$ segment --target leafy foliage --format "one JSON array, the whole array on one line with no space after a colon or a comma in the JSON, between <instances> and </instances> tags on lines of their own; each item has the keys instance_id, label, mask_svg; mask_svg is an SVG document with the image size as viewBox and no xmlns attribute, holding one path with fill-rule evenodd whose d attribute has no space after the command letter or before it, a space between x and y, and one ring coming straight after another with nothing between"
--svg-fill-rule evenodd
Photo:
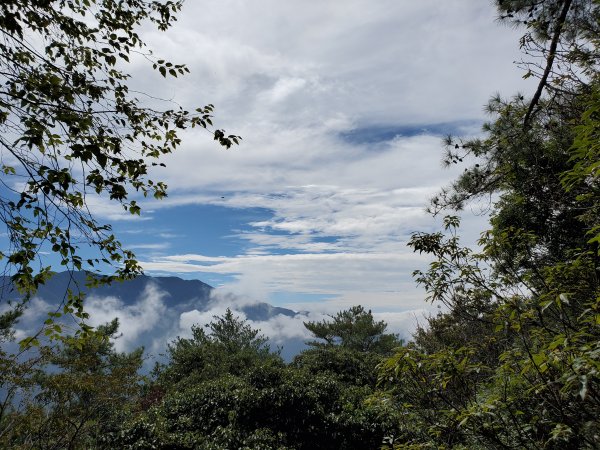
<instances>
[{"instance_id":1,"label":"leafy foliage","mask_svg":"<svg viewBox=\"0 0 600 450\"><path fill-rule=\"evenodd\" d=\"M311 347L295 357L293 364L297 367L315 374L326 373L344 383L361 386L375 386L376 378L375 366L385 357L392 354L393 349L401 345L397 335L386 333L387 325L384 321L375 321L372 313L359 305L340 312L330 318L317 322L304 322L305 326L312 334L315 339L306 343Z\"/></svg>"},{"instance_id":2,"label":"leafy foliage","mask_svg":"<svg viewBox=\"0 0 600 450\"><path fill-rule=\"evenodd\" d=\"M366 401L374 392L375 364L360 365L355 369L368 371L357 378L348 377L325 364L319 368L318 363L326 360L307 358L311 361L309 369L305 361L286 366L277 354L270 352L264 339L245 322L238 319L228 310L224 316L215 318L208 326L208 333L199 327L194 327L192 339L177 339L169 348L170 363L156 369L156 384L148 390L154 402L142 402L146 411L127 424L113 445L120 448L204 448L209 449L234 448L257 449L279 448L294 449L352 449L375 448L396 428L397 418L391 409L377 402ZM364 360L364 352L343 349L346 363ZM354 308L350 311L361 311L366 314L362 309Z\"/></svg>"},{"instance_id":3,"label":"leafy foliage","mask_svg":"<svg viewBox=\"0 0 600 450\"><path fill-rule=\"evenodd\" d=\"M110 435L118 430L123 420L132 413L132 407L139 396L142 378L138 373L142 363L142 348L126 355L116 352L110 339L117 335L118 324L116 320L91 332L84 341L78 339L57 347L41 347L35 370L30 371L29 384L25 386L21 382L22 394L29 396L22 410L16 409L14 404L8 403L5 413L0 417L0 442L4 448L37 448L42 449L65 448L103 448Z\"/></svg>"},{"instance_id":4,"label":"leafy foliage","mask_svg":"<svg viewBox=\"0 0 600 450\"><path fill-rule=\"evenodd\" d=\"M178 338L172 343L168 345L168 353L169 363L165 366L158 366L155 370L158 376L158 384L167 389L171 389L180 384L187 386L191 386L199 382L211 379L216 379L227 374L238 376L243 374L256 365L267 364L283 365L282 361L278 354L272 353L266 339L244 321L235 316L229 308L223 317L215 316L213 321L208 325L208 334L202 326L193 325L191 338Z\"/></svg>"},{"instance_id":5,"label":"leafy foliage","mask_svg":"<svg viewBox=\"0 0 600 450\"><path fill-rule=\"evenodd\" d=\"M349 309L342 311L331 317L332 320L323 320L319 322L304 322L305 327L318 339L324 340L326 342L312 341L307 344L316 347L330 347L336 345L353 351L372 352L383 354L389 353L391 349L398 345L398 340L396 335L384 333L388 325L383 321L375 322L371 311L367 311L361 306L354 306Z\"/></svg>"},{"instance_id":6,"label":"leafy foliage","mask_svg":"<svg viewBox=\"0 0 600 450\"><path fill-rule=\"evenodd\" d=\"M141 269L131 251L124 249L112 233L110 225L97 222L89 208L89 197L96 195L103 201L116 202L131 214L140 214L139 197L165 198L167 186L148 177L150 167L164 164L155 162L181 145L180 131L190 127L212 127L212 104L190 112L179 106L172 109L157 109L128 86L130 75L124 70L132 58L146 58L163 77L176 77L189 71L185 66L155 58L145 45L137 31L143 23L150 22L163 32L171 26L183 1L138 1L115 2L111 0L5 0L0 6L0 148L2 179L0 202L1 217L10 239L10 248L0 254L9 266L14 282L23 293L30 294L51 275L51 267L39 259L39 267L34 267L42 249L56 254L63 266L77 270L97 270L106 265L115 265L117 277L131 277L140 273ZM86 317L80 296L73 296L66 301L64 313L71 313L82 322ZM215 129L213 138L227 148L239 142L239 138ZM83 260L81 254L81 246L91 246L99 251L100 257Z\"/></svg>"},{"instance_id":7,"label":"leafy foliage","mask_svg":"<svg viewBox=\"0 0 600 450\"><path fill-rule=\"evenodd\" d=\"M598 278L597 219L596 127L599 2L552 0L540 1L498 1L500 12L506 20L525 22L526 30L522 43L526 53L541 56L538 88L530 100L519 95L509 101L494 97L488 108L494 119L484 127L485 137L466 141L447 138L447 163L458 163L471 157L476 160L451 187L432 200L432 210L458 209L474 198L495 194L489 230L481 235L479 252L459 245L457 217L447 217L445 233L415 234L410 242L415 250L432 255L435 259L426 272L416 272L417 281L427 288L430 300L443 302L450 310L429 320L429 328L418 330L414 341L380 366L380 383L388 390L387 401L393 402L407 420L400 436L391 446L398 448L596 448L598 440L599 390L600 286ZM536 75L533 64L526 76Z\"/></svg>"},{"instance_id":8,"label":"leafy foliage","mask_svg":"<svg viewBox=\"0 0 600 450\"><path fill-rule=\"evenodd\" d=\"M83 339L64 339L52 348L42 347L36 360L16 360L1 352L2 387L8 393L0 412L0 442L3 446L49 448L64 446L119 448L361 449L366 448L540 449L597 448L600 431L600 234L598 184L600 2L593 0L497 0L500 19L524 27L521 45L528 57L525 76L540 80L531 97L493 98L487 107L491 117L480 139L446 139L446 164L472 163L455 183L431 201L431 212L456 211L474 199L490 197L490 229L482 234L477 250L460 245L458 216L447 215L442 232L413 234L411 248L434 258L427 270L415 272L416 281L426 288L429 300L446 306L415 333L413 341L404 345L371 313L358 305L322 321L304 323L314 337L308 348L287 365L258 331L229 311L204 327L194 326L191 338L178 338L168 346L168 362L155 368L153 379L141 384L137 373L142 353L116 354L107 338L116 332L116 321ZM129 103L123 77L119 79L117 45L138 51L141 44L133 29L146 18L166 29L180 3L99 2L94 20L110 22L108 12L125 21L107 25L116 37L103 35L101 27L62 15L69 8L75 16L92 8L86 3L45 2L63 7L47 12L38 1L29 16L11 0L0 6L6 38L3 48L29 71L38 70L28 85L9 70L4 80L18 87L0 97L3 125L16 138L11 147L17 156L36 154L32 183L3 202L8 220L20 249L27 245L17 238L40 228L47 215L35 208L44 197L59 199L52 213L77 211L77 188L87 183L137 213L136 204L126 194L128 188L160 197L163 187L146 179L145 160L134 160L133 172L119 167L128 152L139 152L144 157L157 157L180 144L169 132L191 125L209 126L212 107L191 114L180 111L150 111ZM117 145L113 133L100 134L109 113L87 108L86 99L121 108L114 116L126 119L122 134L133 138ZM23 24L34 33L60 23L44 50L26 45L21 56L17 44L25 36ZM11 263L21 265L16 277L26 288L44 280L44 270L35 279L29 270L34 247ZM76 265L76 248L62 245L66 230L51 228L34 237L42 241L55 237L67 265ZM0 339L10 340L12 325L22 311L16 308L0 315ZM108 42L108 52L98 46L88 49L92 63L66 65L86 53L86 42ZM72 74L80 73L88 82L70 101L62 96L76 86ZM177 76L184 67L154 61L159 74ZM83 215L75 216L91 233L107 232ZM73 156L83 162L82 172L60 169ZM104 90L107 78L85 78L96 70L113 78L114 90ZM61 46L52 44L52 37L88 36ZM29 393L24 411L14 406L18 392ZM226 146L238 140L217 130L214 137ZM122 250L99 241L109 255ZM4 166L6 176L20 176L16 168ZM123 265L124 274L136 272L134 262ZM58 68L44 62L42 56L52 55ZM74 120L59 115L73 107ZM84 145L98 145L106 159L94 150ZM97 169L103 179L88 178ZM76 126L73 136L63 131ZM41 129L33 119L39 113Z\"/></svg>"}]
</instances>

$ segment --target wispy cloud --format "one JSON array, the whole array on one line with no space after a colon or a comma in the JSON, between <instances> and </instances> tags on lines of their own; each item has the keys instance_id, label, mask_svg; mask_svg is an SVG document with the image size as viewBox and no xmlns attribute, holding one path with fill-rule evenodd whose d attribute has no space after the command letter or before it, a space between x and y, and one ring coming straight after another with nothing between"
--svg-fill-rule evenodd
<instances>
[{"instance_id":1,"label":"wispy cloud","mask_svg":"<svg viewBox=\"0 0 600 450\"><path fill-rule=\"evenodd\" d=\"M144 250L164 250L170 247L170 244L167 242L164 242L160 243L150 243L134 244L128 245L128 248L135 250L137 249Z\"/></svg>"},{"instance_id":2,"label":"wispy cloud","mask_svg":"<svg viewBox=\"0 0 600 450\"><path fill-rule=\"evenodd\" d=\"M419 257L407 252L395 253L312 253L273 255L242 255L235 257L209 257L202 255L173 255L142 262L145 269L151 271L178 273L196 273L202 278L202 274L215 273L233 276L234 282L224 285L225 289L257 299L268 301L276 300L272 293L281 292L301 292L307 294L328 294L339 298L346 307L358 303L391 307L395 309L405 309L422 301L424 295L415 288L411 274ZM319 305L311 304L302 309L313 309ZM363 293L363 298L356 298L355 293ZM426 259L421 257L421 266L425 265ZM343 300L348 297L352 299L351 303ZM393 301L389 302L389 297L393 297Z\"/></svg>"},{"instance_id":3,"label":"wispy cloud","mask_svg":"<svg viewBox=\"0 0 600 450\"><path fill-rule=\"evenodd\" d=\"M152 283L148 283L135 303L126 305L121 299L113 297L104 297L90 296L86 301L86 309L90 315L90 323L94 326L102 325L118 317L120 324L120 337L115 340L115 346L118 351L130 350L140 345L141 335L157 328L157 324L164 319L167 308L164 301L165 293L161 291Z\"/></svg>"},{"instance_id":4,"label":"wispy cloud","mask_svg":"<svg viewBox=\"0 0 600 450\"><path fill-rule=\"evenodd\" d=\"M117 351L128 352L140 347L145 347L145 367L150 370L155 361L163 359L168 344L178 337L191 337L192 326L204 327L214 320L214 316L223 316L229 308L235 315L266 336L273 347L283 346L284 354L291 358L301 347L302 343L312 338L303 323L309 321L318 321L356 304L367 304L369 299L359 292L348 298L339 297L323 303L294 305L304 312L293 316L275 313L261 320L252 320L248 317L257 305L256 299L246 295L236 295L226 290L220 289L213 291L209 301L184 301L172 297L151 280L135 298L104 297L92 295L86 299L86 309L90 314L90 324L94 326L103 325L117 318L120 324L119 333L113 341ZM374 310L375 320L385 320L389 326L388 331L399 334L404 340L409 338L420 320L422 324L427 311L415 305L407 305L401 310L391 311L384 304L385 311ZM37 296L30 303L16 330L17 340L32 335L39 330L47 312L56 306ZM393 295L388 293L390 305L393 301ZM65 325L70 326L66 317Z\"/></svg>"}]
</instances>

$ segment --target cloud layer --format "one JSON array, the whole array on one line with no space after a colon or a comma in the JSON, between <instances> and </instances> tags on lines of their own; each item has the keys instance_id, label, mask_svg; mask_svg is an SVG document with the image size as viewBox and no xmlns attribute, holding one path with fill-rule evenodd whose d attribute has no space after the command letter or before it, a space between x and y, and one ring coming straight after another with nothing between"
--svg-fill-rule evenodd
<instances>
[{"instance_id":1,"label":"cloud layer","mask_svg":"<svg viewBox=\"0 0 600 450\"><path fill-rule=\"evenodd\" d=\"M120 324L119 333L113 341L118 352L128 352L140 347L145 347L145 368L150 369L156 361L164 361L167 345L178 337L189 338L193 326L205 327L217 316L223 316L230 308L238 318L246 321L268 339L273 349L283 347L283 355L289 359L302 349L303 343L313 338L303 324L307 321L319 321L349 306L340 303L336 304L313 305L313 310L292 316L276 314L263 320L250 320L244 311L257 306L251 299L220 291L214 291L208 304L178 303L152 282L148 282L143 290L135 300L126 302L119 298L90 295L86 301L86 307L90 315L90 324L94 326L103 325L117 318ZM424 312L421 308L393 313L374 312L375 320L385 320L389 325L388 331L398 333L403 339L408 339L415 328L419 319L422 320ZM36 296L19 322L16 334L17 340L32 335L39 330L47 312L57 307Z\"/></svg>"},{"instance_id":2,"label":"cloud layer","mask_svg":"<svg viewBox=\"0 0 600 450\"><path fill-rule=\"evenodd\" d=\"M143 35L157 54L188 65L192 75L164 83L157 93L159 74L144 71L141 58L133 62L138 88L187 107L210 102L217 104L216 124L244 137L241 147L228 151L218 150L204 129L188 131L181 149L165 159L168 168L152 173L169 184L170 196L165 202L145 204L145 217L168 227L169 221L187 220L177 213L183 205L220 205L235 215L249 208L264 208L270 215L263 220L240 223L240 230L223 230L223 239L234 238L245 243L232 255L208 254L198 238L203 224L191 224L184 249L164 236L134 244L138 250L153 250L142 259L147 271L200 276L215 274L229 277L228 287L235 292L277 302L276 292L322 294L346 303L360 293L375 307L389 308L395 295L397 311L412 307L424 296L415 289L409 274L426 262L405 247L411 232L433 230L438 224L423 212L428 199L462 169L443 170L440 163L442 133L475 135L484 119L482 106L495 91L509 95L528 86L511 62L518 59L518 32L496 24L493 5L475 0L426 0L415 2L351 0L345 1L211 0L187 3L175 28L165 35L148 29ZM485 219L466 215L467 240L472 242ZM104 215L114 221L122 218L108 209Z\"/></svg>"}]
</instances>

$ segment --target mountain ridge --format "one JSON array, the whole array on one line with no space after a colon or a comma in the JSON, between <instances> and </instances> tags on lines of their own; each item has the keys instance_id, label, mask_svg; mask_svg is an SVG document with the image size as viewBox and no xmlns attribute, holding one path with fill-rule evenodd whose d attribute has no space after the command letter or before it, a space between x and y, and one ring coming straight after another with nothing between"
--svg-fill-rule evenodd
<instances>
[{"instance_id":1,"label":"mountain ridge","mask_svg":"<svg viewBox=\"0 0 600 450\"><path fill-rule=\"evenodd\" d=\"M130 280L116 281L107 285L91 288L86 287L86 279L87 273L83 271L65 272L56 272L45 284L40 286L34 297L38 297L52 304L58 304L63 301L69 288L75 293L81 292L90 297L113 297L118 299L125 305L132 305L139 299L148 283L152 283L165 293L168 306L184 305L191 306L205 310L209 305L215 289L214 287L200 280L187 280L174 276L150 276L144 274ZM266 302L259 301L241 306L237 309L245 314L248 319L258 321L266 320L278 314L293 317L301 313L285 308L274 306ZM22 298L21 294L15 289L9 276L0 276L0 301L16 301Z\"/></svg>"}]
</instances>

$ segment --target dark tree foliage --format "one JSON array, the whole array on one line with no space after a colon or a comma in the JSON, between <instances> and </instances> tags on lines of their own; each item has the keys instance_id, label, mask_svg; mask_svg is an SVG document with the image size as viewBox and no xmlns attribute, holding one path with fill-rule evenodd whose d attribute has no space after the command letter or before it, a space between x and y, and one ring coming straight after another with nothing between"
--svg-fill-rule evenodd
<instances>
[{"instance_id":1,"label":"dark tree foliage","mask_svg":"<svg viewBox=\"0 0 600 450\"><path fill-rule=\"evenodd\" d=\"M348 363L358 364L355 370L365 370L358 379L351 379L328 366L313 371L302 365L285 365L277 353L270 352L264 339L244 321L227 312L224 316L214 318L205 333L204 328L194 327L192 339L178 339L169 346L169 363L156 369L156 382L147 388L147 397L142 399L141 404L144 412L126 423L121 433L111 442L115 448L226 449L353 449L378 448L386 436L395 434L398 418L388 406L368 399L373 395L374 364L369 366L361 363L364 351L344 349L348 354L354 352L357 356L345 358ZM314 360L311 369L317 369Z\"/></svg>"},{"instance_id":2,"label":"dark tree foliage","mask_svg":"<svg viewBox=\"0 0 600 450\"><path fill-rule=\"evenodd\" d=\"M205 327L193 327L191 338L179 338L168 346L168 363L156 367L153 378L140 387L137 371L142 354L116 355L106 338L117 330L115 323L84 339L61 340L57 349L40 348L38 364L53 364L56 371L44 371L0 354L2 389L9 385L7 399L22 391L36 395L25 400L26 415L7 400L0 409L0 445L22 448L93 447L143 449L332 449L392 448L397 449L591 449L599 447L600 411L600 80L598 68L600 37L600 2L593 0L497 0L501 20L522 27L525 77L536 77L539 82L529 97L493 98L488 107L491 118L480 139L447 138L447 164L472 163L452 186L431 201L432 212L456 211L475 198L490 197L490 228L482 234L477 250L460 245L458 217L447 215L442 232L413 234L409 245L433 258L428 270L415 272L417 282L427 289L429 300L445 305L405 346L366 310L358 305L322 321L305 323L315 340L288 366L251 325L228 312ZM62 188L52 168L67 161L87 133L55 142L43 131L43 147L39 147L29 122L19 122L15 105L3 120L16 136L13 148L26 155L35 154L44 166L39 184L7 194L5 211L23 218L29 231L48 216L35 209L36 201ZM79 171L67 170L83 182L95 170L120 170L111 164L125 152L138 151L147 157L160 156L169 140L164 132L178 127L173 118L183 113L185 124L210 125L207 110L198 111L199 116L173 110L160 120L150 113L150 136L124 127L134 140L117 153L109 145L106 161L92 150ZM122 2L117 5L106 0L98 4L46 2L64 8L47 14L102 8L127 16L128 8L140 8L162 28L168 27L175 4ZM145 180L145 170L137 178L127 171L117 183L147 194L160 193L162 188ZM18 308L0 315L0 340L11 339L11 327L22 311ZM107 57L115 53L92 46L106 75L114 64ZM36 22L9 1L3 17L18 16ZM10 40L21 36L7 18L2 24ZM163 76L181 67L155 61ZM111 197L113 185L109 175L98 190ZM79 185L68 180L61 207ZM126 196L113 198L136 213L136 204ZM29 263L21 266L26 286L43 280L27 280ZM214 136L226 145L236 140L217 131ZM75 265L76 259L67 245L65 263ZM103 101L124 105L107 90ZM48 131L71 125L58 118ZM53 228L39 239L61 238ZM13 103L27 112L27 96ZM52 117L42 101L40 117ZM60 53L51 53L62 66L67 62ZM121 42L115 30L115 38L102 36L106 42ZM161 135L153 144L140 141ZM122 82L113 74L115 86ZM14 172L7 163L7 176Z\"/></svg>"},{"instance_id":3,"label":"dark tree foliage","mask_svg":"<svg viewBox=\"0 0 600 450\"><path fill-rule=\"evenodd\" d=\"M358 305L337 313L329 318L318 322L304 322L305 326L317 340L307 342L310 348L295 357L293 363L297 367L307 370L314 374L325 373L337 378L340 382L363 386L376 386L376 373L375 368L385 356L390 356L395 348L400 346L401 342L396 334L386 333L387 325L384 321L375 321L371 312Z\"/></svg>"},{"instance_id":4,"label":"dark tree foliage","mask_svg":"<svg viewBox=\"0 0 600 450\"><path fill-rule=\"evenodd\" d=\"M169 390L180 384L190 386L202 381L218 378L226 374L238 376L242 375L256 365L265 364L284 365L278 354L271 351L266 339L262 336L246 322L236 316L228 308L224 316L215 316L210 324L207 324L207 332L203 326L193 325L191 338L178 338L173 342L169 344L167 349L168 363L155 369L158 376L158 384L164 390Z\"/></svg>"},{"instance_id":5,"label":"dark tree foliage","mask_svg":"<svg viewBox=\"0 0 600 450\"><path fill-rule=\"evenodd\" d=\"M338 313L329 320L323 320L319 322L304 322L305 327L318 339L323 341L309 341L309 345L315 347L325 347L338 346L354 351L387 354L399 343L397 336L393 334L385 333L387 325L384 321L375 322L371 310L367 311L360 305Z\"/></svg>"},{"instance_id":6,"label":"dark tree foliage","mask_svg":"<svg viewBox=\"0 0 600 450\"><path fill-rule=\"evenodd\" d=\"M387 401L393 402L406 420L393 448L497 448L532 449L597 448L600 428L597 418L600 414L600 295L598 239L598 76L600 3L590 0L509 0L497 1L501 19L526 27L521 44L528 57L526 77L536 76L540 82L530 98L518 95L511 99L492 98L488 108L493 119L484 126L484 138L465 140L447 138L447 164L474 161L454 184L431 201L434 213L461 208L475 197L492 196L490 229L481 235L480 252L460 246L457 230L460 223L456 217L446 217L444 233L416 233L410 242L414 250L432 255L435 259L426 272L416 271L417 281L427 288L430 300L444 303L450 310L429 320L429 327L418 331L413 342L381 365L380 381L388 390Z\"/></svg>"},{"instance_id":7,"label":"dark tree foliage","mask_svg":"<svg viewBox=\"0 0 600 450\"><path fill-rule=\"evenodd\" d=\"M112 448L106 444L110 437L119 430L123 420L133 414L133 408L140 396L142 378L138 372L142 364L142 348L128 354L116 352L110 339L117 336L119 323L116 319L110 323L99 327L90 333L85 341L76 340L54 348L42 347L36 362L34 371L28 370L29 378L20 382L20 393L23 398L18 402L9 402L0 417L0 447L5 448L27 448L46 449L69 448Z\"/></svg>"}]
</instances>

